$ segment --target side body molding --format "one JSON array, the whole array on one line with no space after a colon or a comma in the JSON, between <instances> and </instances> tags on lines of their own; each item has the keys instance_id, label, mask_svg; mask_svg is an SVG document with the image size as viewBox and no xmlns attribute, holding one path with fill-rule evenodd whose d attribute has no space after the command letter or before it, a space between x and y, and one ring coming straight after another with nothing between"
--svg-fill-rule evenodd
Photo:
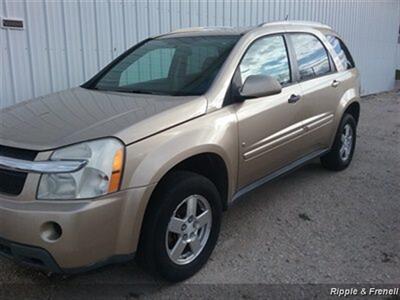
<instances>
[{"instance_id":1,"label":"side body molding","mask_svg":"<svg viewBox=\"0 0 400 300\"><path fill-rule=\"evenodd\" d=\"M294 124L282 130L277 132L254 144L249 147L250 150L243 154L243 159L247 161L258 157L285 144L301 137L333 122L334 116L333 114L327 112L310 118L300 122Z\"/></svg>"}]
</instances>

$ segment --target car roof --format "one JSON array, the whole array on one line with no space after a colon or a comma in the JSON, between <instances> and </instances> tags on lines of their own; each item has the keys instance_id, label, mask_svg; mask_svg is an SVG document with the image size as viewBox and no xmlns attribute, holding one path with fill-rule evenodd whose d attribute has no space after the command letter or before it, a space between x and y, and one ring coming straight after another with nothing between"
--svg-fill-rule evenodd
<instances>
[{"instance_id":1,"label":"car roof","mask_svg":"<svg viewBox=\"0 0 400 300\"><path fill-rule=\"evenodd\" d=\"M225 26L217 27L193 27L178 29L174 31L164 34L157 36L157 38L183 37L198 36L225 35L243 35L256 29L263 28L274 29L276 26L277 31L282 29L283 26L286 29L308 29L315 29L323 31L332 31L332 28L329 26L318 22L302 21L276 21L274 22L268 22L262 23L257 26L241 27L229 27Z\"/></svg>"}]
</instances>

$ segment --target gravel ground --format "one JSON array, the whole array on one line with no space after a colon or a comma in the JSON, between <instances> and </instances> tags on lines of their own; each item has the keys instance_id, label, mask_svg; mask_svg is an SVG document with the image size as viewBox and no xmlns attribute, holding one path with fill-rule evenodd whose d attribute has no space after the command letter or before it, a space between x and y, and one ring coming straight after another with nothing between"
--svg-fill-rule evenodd
<instances>
[{"instance_id":1,"label":"gravel ground","mask_svg":"<svg viewBox=\"0 0 400 300\"><path fill-rule=\"evenodd\" d=\"M87 298L91 296L119 298L123 299L147 297L163 298L174 297L185 298L192 297L217 298L224 297L247 298L258 297L274 299L292 298L303 299L324 299L329 293L330 284L341 287L347 284L390 284L400 286L400 148L399 144L400 122L400 91L368 96L362 99L362 108L356 150L352 164L347 170L338 173L327 171L316 161L289 175L262 187L246 196L225 213L219 242L208 264L195 276L181 284L171 285L155 280L136 266L135 262L107 267L88 273L68 278L48 277L38 272L20 267L0 257L0 298ZM387 297L383 299L400 299L399 297Z\"/></svg>"}]
</instances>

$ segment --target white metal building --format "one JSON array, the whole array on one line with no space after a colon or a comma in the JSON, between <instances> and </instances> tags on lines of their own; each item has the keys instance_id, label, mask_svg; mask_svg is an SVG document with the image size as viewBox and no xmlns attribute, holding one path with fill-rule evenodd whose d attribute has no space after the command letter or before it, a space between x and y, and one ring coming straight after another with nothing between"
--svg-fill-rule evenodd
<instances>
[{"instance_id":1,"label":"white metal building","mask_svg":"<svg viewBox=\"0 0 400 300\"><path fill-rule=\"evenodd\" d=\"M397 49L397 64L396 68L397 68L396 72L396 76L397 82L396 80L395 88L400 90L400 24L399 27L398 32ZM400 3L400 0L399 1Z\"/></svg>"},{"instance_id":2,"label":"white metal building","mask_svg":"<svg viewBox=\"0 0 400 300\"><path fill-rule=\"evenodd\" d=\"M124 0L0 0L0 15L3 24L0 29L1 73L0 108L8 106L23 100L79 85L89 78L114 58L128 48L144 38L184 27L199 26L247 26L269 21L288 19L319 21L330 25L341 34L351 51L362 76L362 93L366 94L389 90L394 87L396 65L400 65L397 42L400 19L400 0L303 0L299 1L291 0L264 1L260 0L143 0L138 1ZM10 29L3 25L22 25L18 20L23 20L23 29Z\"/></svg>"}]
</instances>

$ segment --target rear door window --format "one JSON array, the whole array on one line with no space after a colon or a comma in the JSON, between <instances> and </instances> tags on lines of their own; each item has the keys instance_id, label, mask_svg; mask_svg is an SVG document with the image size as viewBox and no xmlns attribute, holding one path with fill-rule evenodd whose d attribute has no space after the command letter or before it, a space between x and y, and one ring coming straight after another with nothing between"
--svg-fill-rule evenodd
<instances>
[{"instance_id":1,"label":"rear door window","mask_svg":"<svg viewBox=\"0 0 400 300\"><path fill-rule=\"evenodd\" d=\"M298 68L299 70L300 80L306 80L325 75L331 72L331 68L328 54L325 48L322 44L319 39L314 36L310 34L291 34L291 38L297 60Z\"/></svg>"},{"instance_id":2,"label":"rear door window","mask_svg":"<svg viewBox=\"0 0 400 300\"><path fill-rule=\"evenodd\" d=\"M332 45L333 49L337 55L340 62L340 66L342 67L342 70L345 70L354 68L355 66L353 59L348 49L344 43L340 39L336 37L331 35L326 36L330 44Z\"/></svg>"}]
</instances>

